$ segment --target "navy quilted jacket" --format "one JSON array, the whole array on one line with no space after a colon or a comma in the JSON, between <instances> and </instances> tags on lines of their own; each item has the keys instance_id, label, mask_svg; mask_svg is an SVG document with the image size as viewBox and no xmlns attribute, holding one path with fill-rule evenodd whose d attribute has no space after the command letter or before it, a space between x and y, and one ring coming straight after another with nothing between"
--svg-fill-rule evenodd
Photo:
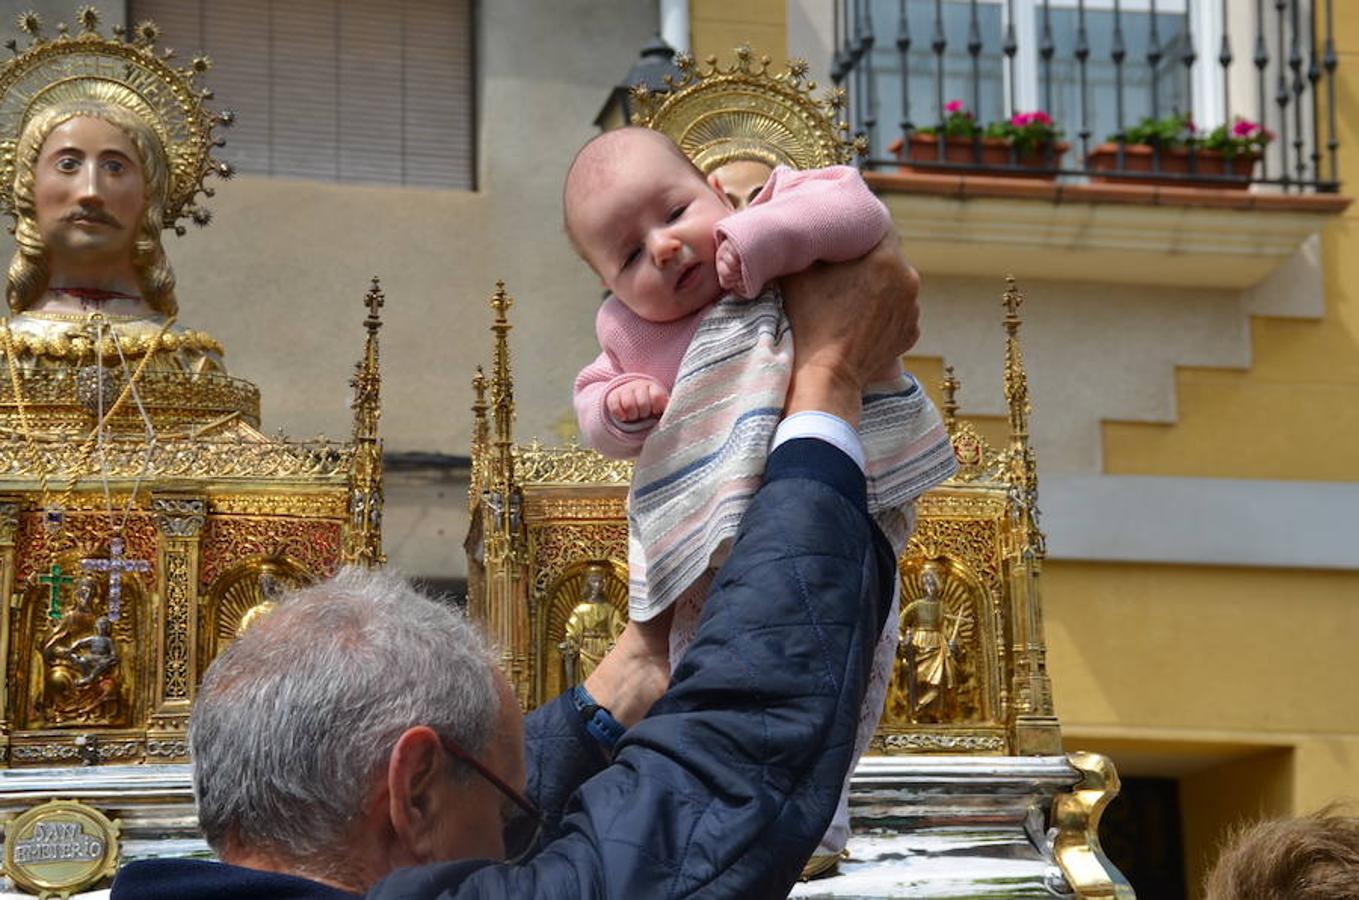
<instances>
[{"instance_id":1,"label":"navy quilted jacket","mask_svg":"<svg viewBox=\"0 0 1359 900\"><path fill-rule=\"evenodd\" d=\"M578 741L578 727L561 698L530 718L531 789L546 808L563 814L553 840L525 865L460 862L399 871L369 891L369 900L490 900L494 898L617 898L785 898L832 816L848 765L873 647L890 603L896 559L867 516L863 475L844 455L817 440L797 440L783 445L770 457L764 486L747 512L739 537L707 600L700 628L664 697L620 742L612 764L580 783L601 762L561 744Z\"/></svg>"}]
</instances>

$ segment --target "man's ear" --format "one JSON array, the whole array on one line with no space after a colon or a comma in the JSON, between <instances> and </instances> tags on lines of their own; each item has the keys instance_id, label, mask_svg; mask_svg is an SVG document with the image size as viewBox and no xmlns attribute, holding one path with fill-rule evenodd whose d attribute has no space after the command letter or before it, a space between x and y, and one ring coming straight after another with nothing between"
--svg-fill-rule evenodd
<instances>
[{"instance_id":1,"label":"man's ear","mask_svg":"<svg viewBox=\"0 0 1359 900\"><path fill-rule=\"evenodd\" d=\"M413 726L398 738L388 763L387 776L390 821L398 843L410 857L420 863L432 859L432 842L441 811L435 789L444 777L447 759L437 734L428 726Z\"/></svg>"}]
</instances>

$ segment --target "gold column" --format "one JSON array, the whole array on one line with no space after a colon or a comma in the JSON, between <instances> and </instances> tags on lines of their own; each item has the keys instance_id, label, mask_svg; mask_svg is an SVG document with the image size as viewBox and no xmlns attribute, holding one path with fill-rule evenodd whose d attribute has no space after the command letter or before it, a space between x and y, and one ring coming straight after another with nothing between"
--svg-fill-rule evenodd
<instances>
[{"instance_id":1,"label":"gold column","mask_svg":"<svg viewBox=\"0 0 1359 900\"><path fill-rule=\"evenodd\" d=\"M3 613L0 617L0 666L6 666L0 672L7 672L10 655L12 614L19 606L19 598L15 596L17 557L15 541L17 536L21 506L17 498L7 497L0 500L0 596L3 600ZM0 736L10 734L10 711L7 704L8 685L0 690ZM0 759L7 757L7 747L0 750Z\"/></svg>"},{"instance_id":2,"label":"gold column","mask_svg":"<svg viewBox=\"0 0 1359 900\"><path fill-rule=\"evenodd\" d=\"M157 619L162 624L157 637L158 664L153 695L153 710L149 731L183 732L186 728L189 710L195 691L197 615L197 587L200 533L206 520L206 499L200 496L182 495L153 496L151 507L159 531L158 560L161 575Z\"/></svg>"}]
</instances>

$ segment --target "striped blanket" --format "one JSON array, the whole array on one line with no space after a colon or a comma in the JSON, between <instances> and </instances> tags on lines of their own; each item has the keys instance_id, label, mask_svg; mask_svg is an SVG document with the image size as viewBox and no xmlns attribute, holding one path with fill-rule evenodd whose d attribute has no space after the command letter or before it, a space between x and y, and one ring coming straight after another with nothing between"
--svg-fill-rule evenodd
<instances>
[{"instance_id":1,"label":"striped blanket","mask_svg":"<svg viewBox=\"0 0 1359 900\"><path fill-rule=\"evenodd\" d=\"M683 358L665 413L649 436L637 461L628 505L630 618L645 622L673 604L686 589L723 560L747 506L761 482L770 444L780 418L792 368L792 337L777 289L770 289L749 302L730 295L717 302L699 326ZM907 374L894 381L873 385L865 395L860 434L867 458L869 507L899 552L911 530L911 501L955 472L956 461L939 415L918 384Z\"/></svg>"}]
</instances>

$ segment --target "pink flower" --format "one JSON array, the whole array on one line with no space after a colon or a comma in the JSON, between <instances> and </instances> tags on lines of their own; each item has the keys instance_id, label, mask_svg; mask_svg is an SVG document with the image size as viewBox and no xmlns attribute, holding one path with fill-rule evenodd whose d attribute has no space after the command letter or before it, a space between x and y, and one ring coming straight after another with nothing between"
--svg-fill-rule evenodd
<instances>
[{"instance_id":1,"label":"pink flower","mask_svg":"<svg viewBox=\"0 0 1359 900\"><path fill-rule=\"evenodd\" d=\"M955 99L956 100L949 101L945 106L945 111L950 114L955 114L963 112L963 101Z\"/></svg>"},{"instance_id":2,"label":"pink flower","mask_svg":"<svg viewBox=\"0 0 1359 900\"><path fill-rule=\"evenodd\" d=\"M1025 113L1015 113L1010 120L1010 124L1017 127L1023 127L1027 125L1031 122L1032 118L1031 114Z\"/></svg>"},{"instance_id":3,"label":"pink flower","mask_svg":"<svg viewBox=\"0 0 1359 900\"><path fill-rule=\"evenodd\" d=\"M1052 125L1052 118L1045 112L1040 110L1041 111L1036 111L1031 114L1031 121L1044 125Z\"/></svg>"},{"instance_id":4,"label":"pink flower","mask_svg":"<svg viewBox=\"0 0 1359 900\"><path fill-rule=\"evenodd\" d=\"M1248 137L1254 134L1260 128L1257 124L1245 119L1237 119L1233 125L1232 130L1232 135L1239 138Z\"/></svg>"}]
</instances>

